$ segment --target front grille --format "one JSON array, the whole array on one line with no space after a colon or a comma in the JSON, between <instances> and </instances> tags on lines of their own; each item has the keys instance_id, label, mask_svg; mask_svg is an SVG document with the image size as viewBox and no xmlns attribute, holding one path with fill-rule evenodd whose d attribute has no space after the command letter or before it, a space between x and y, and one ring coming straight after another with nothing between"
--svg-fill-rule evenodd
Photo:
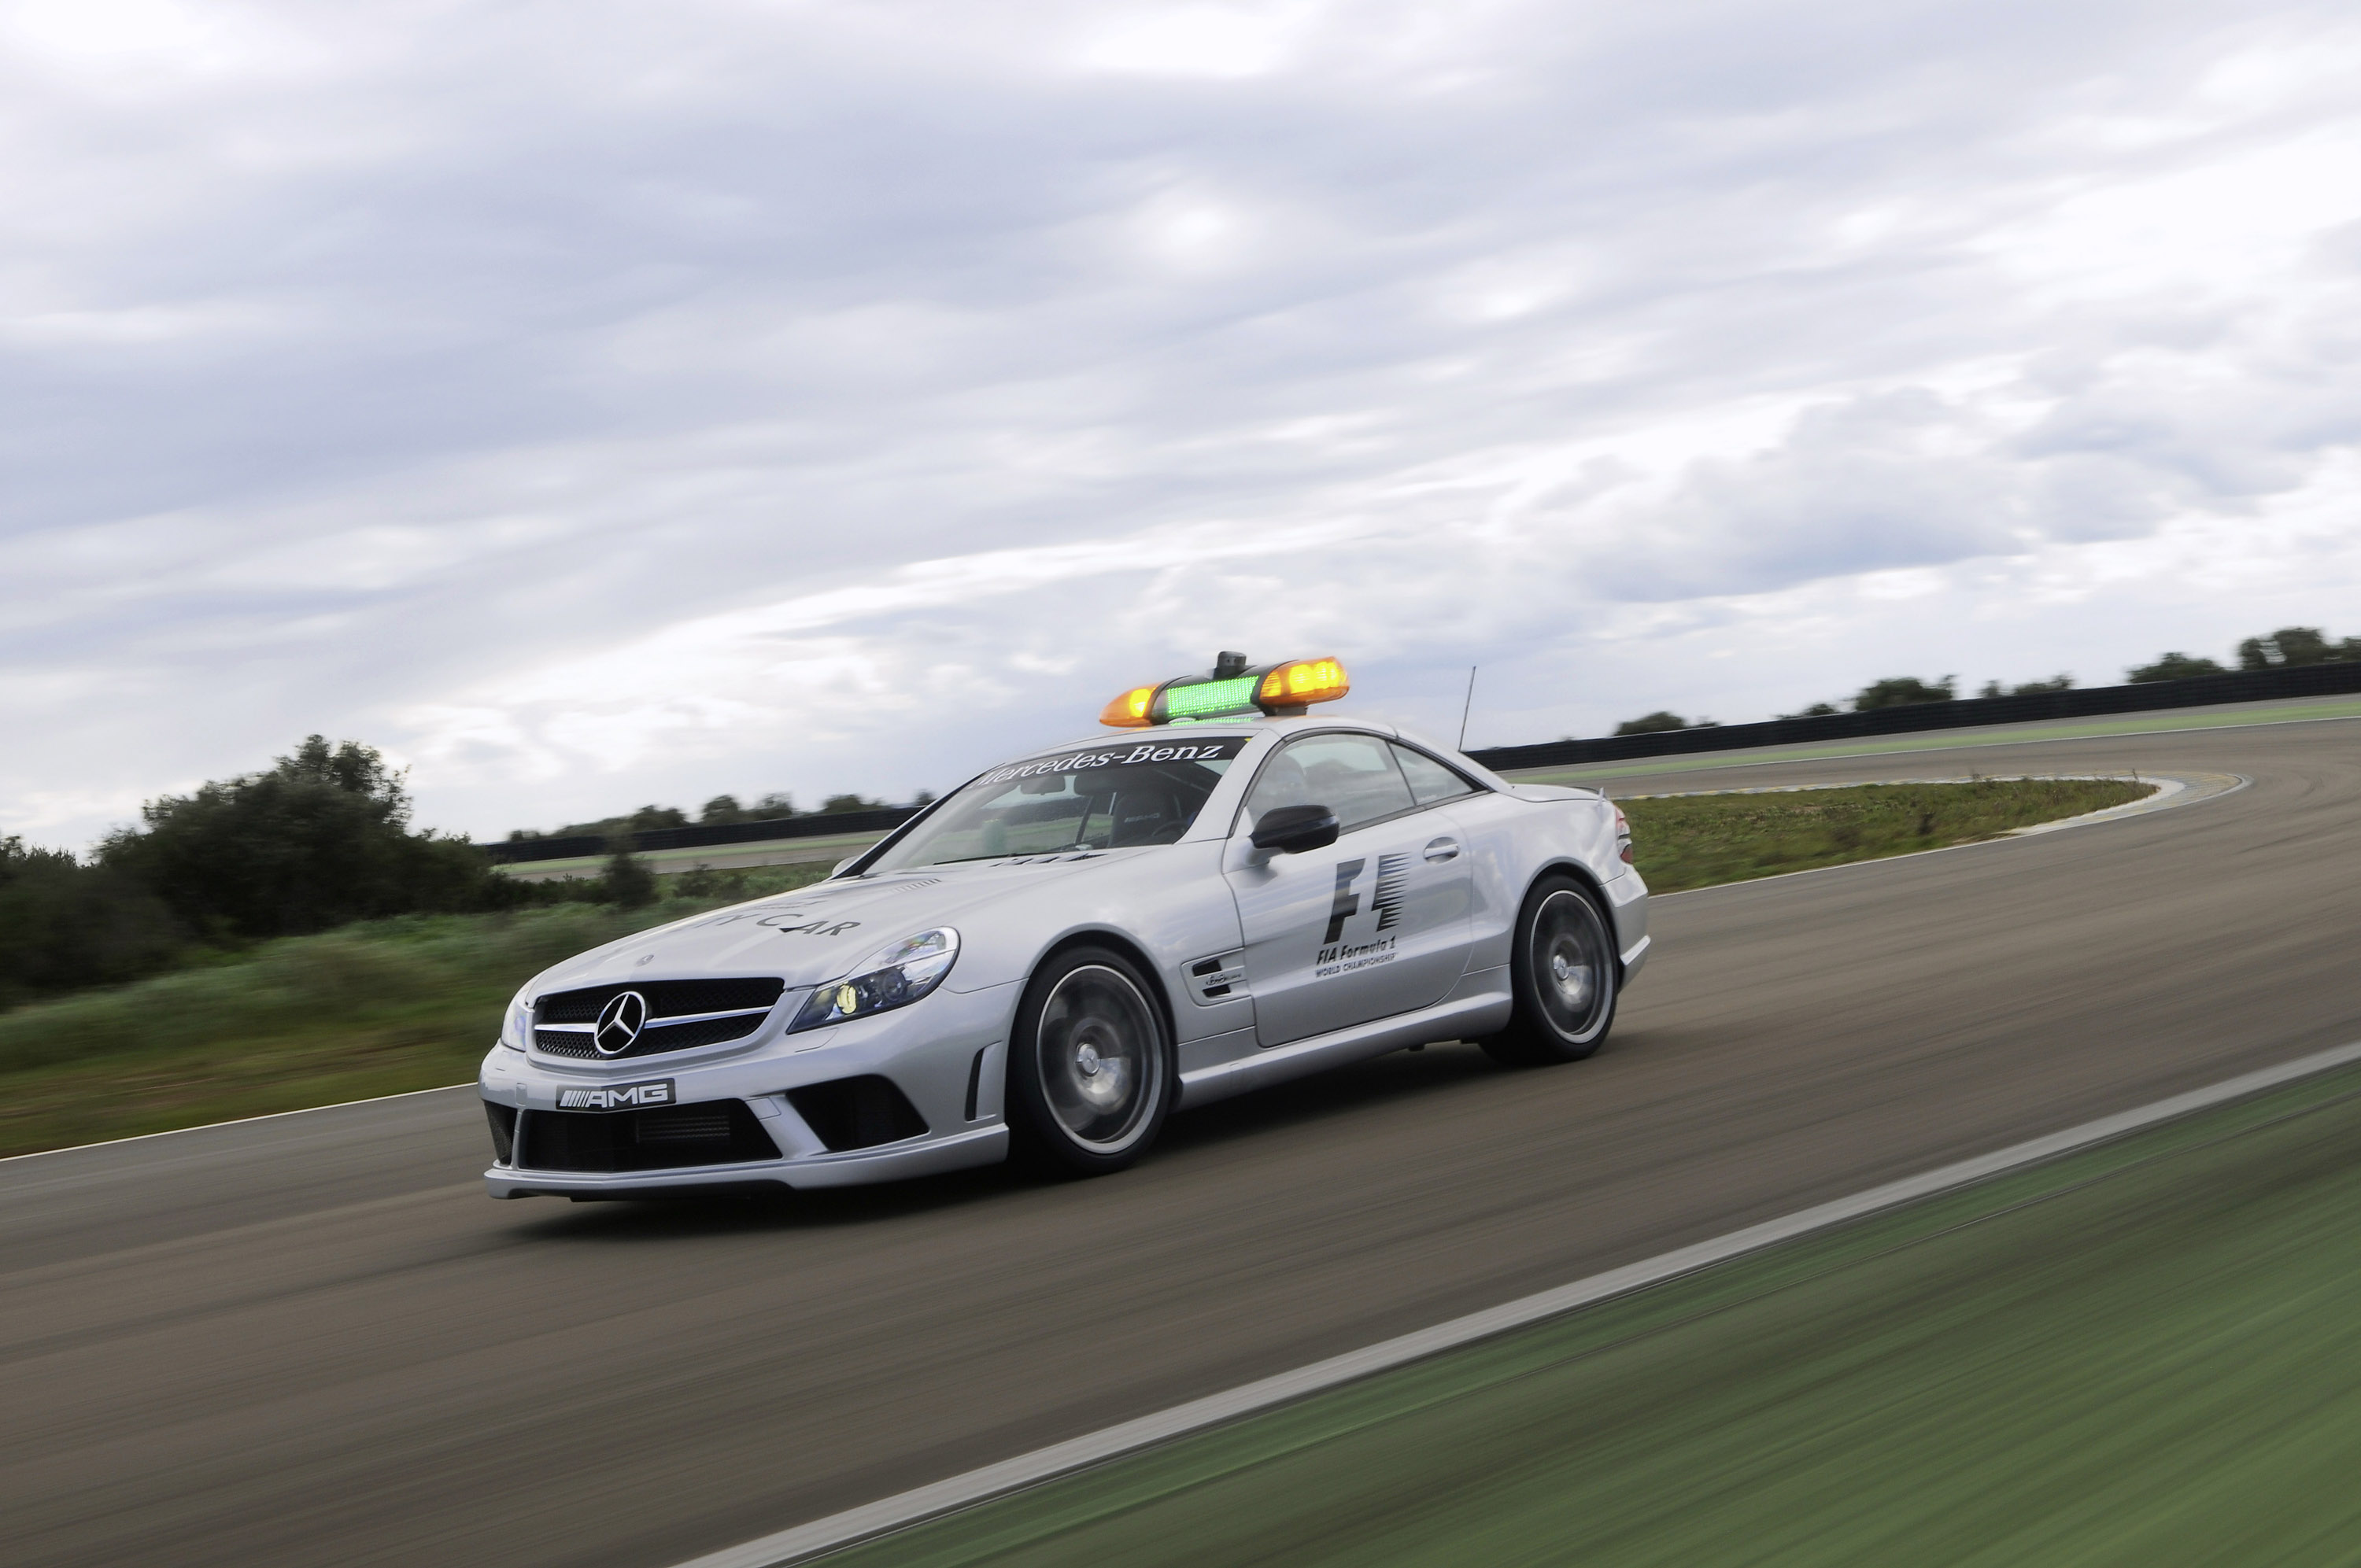
<instances>
[{"instance_id":1,"label":"front grille","mask_svg":"<svg viewBox=\"0 0 2361 1568\"><path fill-rule=\"evenodd\" d=\"M543 1054L575 1059L621 1059L671 1052L741 1038L757 1031L785 989L784 980L767 978L739 980L664 981L611 984L549 994L535 1003L534 1046ZM591 1025L608 1003L625 991L637 991L648 1004L649 1022L630 1047L609 1058L598 1051L588 1029L550 1027L555 1025ZM732 1015L676 1024L663 1023L666 1018L719 1013Z\"/></svg>"},{"instance_id":2,"label":"front grille","mask_svg":"<svg viewBox=\"0 0 2361 1568\"><path fill-rule=\"evenodd\" d=\"M730 1100L617 1113L582 1113L533 1110L519 1117L517 1161L518 1168L587 1173L636 1172L777 1159L780 1152L744 1102Z\"/></svg>"},{"instance_id":3,"label":"front grille","mask_svg":"<svg viewBox=\"0 0 2361 1568\"><path fill-rule=\"evenodd\" d=\"M768 1011L785 990L785 981L775 978L619 982L544 995L536 1003L537 1024L593 1024L607 1003L625 991L637 991L647 1002L652 1018L745 1011Z\"/></svg>"}]
</instances>

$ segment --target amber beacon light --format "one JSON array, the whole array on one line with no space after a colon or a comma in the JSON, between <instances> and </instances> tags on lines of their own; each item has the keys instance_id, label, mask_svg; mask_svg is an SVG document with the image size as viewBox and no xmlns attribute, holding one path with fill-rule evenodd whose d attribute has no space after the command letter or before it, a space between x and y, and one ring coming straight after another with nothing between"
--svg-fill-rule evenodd
<instances>
[{"instance_id":1,"label":"amber beacon light","mask_svg":"<svg viewBox=\"0 0 2361 1568\"><path fill-rule=\"evenodd\" d=\"M1332 657L1290 661L1257 667L1249 666L1243 653L1224 652L1210 676L1186 676L1128 689L1105 706L1100 722L1111 728L1141 728L1228 718L1257 713L1272 716L1301 715L1310 704L1338 699L1349 692L1349 682L1341 662Z\"/></svg>"}]
</instances>

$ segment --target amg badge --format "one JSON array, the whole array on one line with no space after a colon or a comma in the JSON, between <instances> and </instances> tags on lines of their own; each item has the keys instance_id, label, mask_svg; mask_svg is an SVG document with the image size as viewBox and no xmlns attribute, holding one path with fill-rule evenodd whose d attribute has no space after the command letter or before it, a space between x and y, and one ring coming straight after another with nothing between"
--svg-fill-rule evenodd
<instances>
[{"instance_id":1,"label":"amg badge","mask_svg":"<svg viewBox=\"0 0 2361 1568\"><path fill-rule=\"evenodd\" d=\"M562 1110L612 1112L675 1104L675 1080L664 1080L595 1088L562 1088L556 1104Z\"/></svg>"}]
</instances>

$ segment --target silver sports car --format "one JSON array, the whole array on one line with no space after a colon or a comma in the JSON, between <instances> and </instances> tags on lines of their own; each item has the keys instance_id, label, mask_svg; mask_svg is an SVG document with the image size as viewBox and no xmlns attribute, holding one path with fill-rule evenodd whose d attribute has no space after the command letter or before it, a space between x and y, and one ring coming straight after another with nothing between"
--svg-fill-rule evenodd
<instances>
[{"instance_id":1,"label":"silver sports car","mask_svg":"<svg viewBox=\"0 0 2361 1568\"><path fill-rule=\"evenodd\" d=\"M692 1189L831 1186L884 1180L1020 1157L1049 1172L1106 1173L1138 1159L1172 1111L1399 1048L1464 1038L1518 1067L1576 1060L1596 1051L1648 948L1644 894L1621 813L1590 790L1510 784L1456 752L1384 723L1309 713L1347 688L1334 659L1257 667L1226 653L1213 674L1136 688L1111 702L1102 722L1129 733L1077 741L986 770L812 887L686 919L588 951L537 976L517 994L479 1075L497 1159L486 1176L490 1195L654 1196Z\"/></svg>"}]
</instances>

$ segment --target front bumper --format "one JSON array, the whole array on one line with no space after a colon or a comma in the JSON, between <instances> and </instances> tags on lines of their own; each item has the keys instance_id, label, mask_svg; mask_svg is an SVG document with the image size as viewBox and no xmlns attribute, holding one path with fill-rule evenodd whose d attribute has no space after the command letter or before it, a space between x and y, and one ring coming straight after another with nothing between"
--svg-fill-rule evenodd
<instances>
[{"instance_id":1,"label":"front bumper","mask_svg":"<svg viewBox=\"0 0 2361 1568\"><path fill-rule=\"evenodd\" d=\"M801 994L791 991L762 1029L743 1041L614 1061L577 1061L495 1047L485 1060L478 1087L496 1121L511 1128L504 1153L484 1175L493 1198L658 1196L711 1189L823 1188L903 1179L996 1162L1005 1157L1007 1135L1001 1105L1001 1057L1017 992L1005 984L967 992L941 991L907 1008L801 1034L784 1034L785 1019ZM582 1152L630 1141L642 1117L666 1116L740 1102L752 1115L731 1112L737 1125L760 1127L761 1138L730 1150L776 1149L776 1156L692 1164L674 1162L700 1149L676 1137L631 1153L631 1168L585 1168L603 1162ZM861 1131L799 1112L794 1093L866 1078L884 1078L905 1098L921 1130ZM560 1109L561 1096L661 1081L669 1082L661 1111ZM582 1118L609 1116L627 1120L586 1129ZM552 1116L567 1119L566 1136L552 1136Z\"/></svg>"}]
</instances>

